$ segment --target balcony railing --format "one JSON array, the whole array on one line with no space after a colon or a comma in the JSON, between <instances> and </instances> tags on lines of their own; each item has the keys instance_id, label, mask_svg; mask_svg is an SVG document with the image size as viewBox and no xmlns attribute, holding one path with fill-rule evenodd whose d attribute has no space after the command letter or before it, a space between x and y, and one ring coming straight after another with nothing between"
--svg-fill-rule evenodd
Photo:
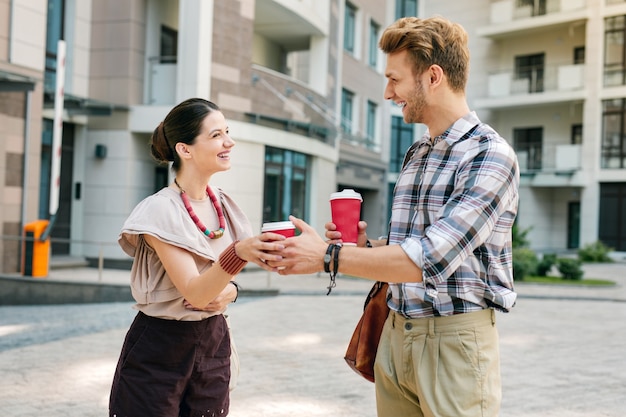
<instances>
[{"instance_id":1,"label":"balcony railing","mask_svg":"<svg viewBox=\"0 0 626 417\"><path fill-rule=\"evenodd\" d=\"M175 56L157 56L148 58L149 72L149 76L147 82L147 88L148 92L146 105L170 105L175 104L176 92L176 77L177 65Z\"/></svg>"},{"instance_id":2,"label":"balcony railing","mask_svg":"<svg viewBox=\"0 0 626 417\"><path fill-rule=\"evenodd\" d=\"M341 136L341 140L345 143L347 143L353 146L358 146L373 152L381 152L381 145L372 138L365 135L349 133L342 131Z\"/></svg>"},{"instance_id":3,"label":"balcony railing","mask_svg":"<svg viewBox=\"0 0 626 417\"><path fill-rule=\"evenodd\" d=\"M262 66L252 65L252 83L250 91L250 97L252 102L250 111L244 114L248 121L286 130L319 140L330 145L334 145L337 132L337 117L336 112L327 99L313 90L310 86L294 78Z\"/></svg>"},{"instance_id":4,"label":"balcony railing","mask_svg":"<svg viewBox=\"0 0 626 417\"><path fill-rule=\"evenodd\" d=\"M586 5L586 0L536 0L532 1L508 0L502 0L491 3L491 23L496 24L502 23L508 21L521 20L546 15L579 10L583 9Z\"/></svg>"},{"instance_id":5,"label":"balcony railing","mask_svg":"<svg viewBox=\"0 0 626 417\"><path fill-rule=\"evenodd\" d=\"M515 95L540 93L554 91L564 91L581 90L584 86L584 64L570 65L564 65L547 67L526 72L524 77L517 76L515 70L502 71L488 75L488 97L505 97Z\"/></svg>"},{"instance_id":6,"label":"balcony railing","mask_svg":"<svg viewBox=\"0 0 626 417\"><path fill-rule=\"evenodd\" d=\"M276 128L309 137L317 139L325 143L332 144L333 142L334 133L329 127L317 125L309 123L296 121L292 119L283 118L256 113L244 113L250 122L272 128Z\"/></svg>"},{"instance_id":7,"label":"balcony railing","mask_svg":"<svg viewBox=\"0 0 626 417\"><path fill-rule=\"evenodd\" d=\"M542 147L531 151L527 150L516 150L520 168L521 175L531 175L539 173L550 173L558 175L571 175L582 168L581 161L581 145L572 144L552 145L548 145L544 144Z\"/></svg>"}]
</instances>

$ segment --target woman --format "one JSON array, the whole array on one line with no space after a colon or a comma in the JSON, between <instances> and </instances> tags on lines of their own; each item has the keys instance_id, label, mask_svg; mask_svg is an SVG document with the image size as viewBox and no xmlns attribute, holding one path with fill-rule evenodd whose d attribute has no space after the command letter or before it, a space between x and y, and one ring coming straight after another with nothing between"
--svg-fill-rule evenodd
<instances>
[{"instance_id":1,"label":"woman","mask_svg":"<svg viewBox=\"0 0 626 417\"><path fill-rule=\"evenodd\" d=\"M250 260L268 271L275 271L264 262L281 259L279 255L271 255L263 251L281 251L282 235L267 233L252 237L251 227L245 215L232 199L221 190L208 185L213 174L227 170L231 167L230 152L235 143L229 135L229 129L223 114L215 104L204 99L194 98L185 101L174 107L152 134L151 153L161 163L172 162L175 179L170 185L140 202L127 219L121 231L119 242L124 251L134 258L131 274L131 288L138 312L126 336L115 373L110 396L110 416L122 417L131 416L226 416L229 410L230 348L229 330L223 313L229 303L236 300L238 287L233 279Z\"/></svg>"}]
</instances>

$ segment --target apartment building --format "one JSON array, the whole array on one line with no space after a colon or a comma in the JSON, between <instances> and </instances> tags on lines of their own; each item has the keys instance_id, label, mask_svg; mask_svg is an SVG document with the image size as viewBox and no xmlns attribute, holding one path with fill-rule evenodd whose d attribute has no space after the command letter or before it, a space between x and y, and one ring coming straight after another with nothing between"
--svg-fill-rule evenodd
<instances>
[{"instance_id":1,"label":"apartment building","mask_svg":"<svg viewBox=\"0 0 626 417\"><path fill-rule=\"evenodd\" d=\"M70 256L112 263L128 261L115 242L123 220L138 201L168 183L170 172L151 161L147 145L152 131L175 103L192 96L207 97L222 106L236 141L232 170L213 179L239 201L257 229L263 221L284 219L290 212L304 218L320 230L329 217L328 194L344 188L354 188L364 196L363 216L372 235L386 233L390 195L406 149L424 131L424 127L404 124L400 111L384 101L384 59L375 44L383 29L400 16L441 14L464 25L470 34L471 70L467 96L471 107L513 144L519 156L522 180L518 224L529 232L531 247L539 251L565 251L599 240L619 251L626 251L626 51L626 2L622 0L475 0L460 3L452 0L317 0L129 0L0 0L0 45L0 222L2 226L0 269L4 272L20 271L23 227L40 219L48 219L56 190L58 205L50 232L53 256ZM54 162L56 76L59 72L59 39L65 47L61 150L59 182L51 180Z\"/></svg>"},{"instance_id":2,"label":"apartment building","mask_svg":"<svg viewBox=\"0 0 626 417\"><path fill-rule=\"evenodd\" d=\"M521 174L520 205L518 223L522 229L529 229L528 237L533 250L549 252L563 252L599 240L618 251L626 251L626 68L626 1L618 0L475 0L465 2L425 0L420 2L420 15L443 15L464 25L470 34L471 68L468 98L471 108L476 110L483 121L490 122L514 147L519 157Z\"/></svg>"},{"instance_id":3,"label":"apartment building","mask_svg":"<svg viewBox=\"0 0 626 417\"><path fill-rule=\"evenodd\" d=\"M330 215L328 195L345 187L359 190L366 200L363 216L375 235L386 231L387 177L389 108L383 101L384 80L382 59L374 44L378 34L395 16L395 1L353 0L0 0L0 20L9 24L0 28L0 175L1 271L20 271L23 229L33 223L50 219L45 231L51 238L51 255L84 258L92 262L102 259L111 266L129 262L116 243L119 229L132 208L142 199L169 183L172 174L150 158L148 142L154 129L176 103L193 96L211 99L223 109L236 145L232 154L233 166L229 173L216 175L213 180L239 202L258 231L263 221L282 220L292 213L305 219L320 231Z\"/></svg>"}]
</instances>

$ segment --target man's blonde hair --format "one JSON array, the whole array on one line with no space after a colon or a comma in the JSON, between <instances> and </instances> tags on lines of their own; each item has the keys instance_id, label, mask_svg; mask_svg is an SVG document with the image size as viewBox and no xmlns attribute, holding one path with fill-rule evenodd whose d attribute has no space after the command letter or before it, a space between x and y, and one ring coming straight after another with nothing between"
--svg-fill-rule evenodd
<instances>
[{"instance_id":1,"label":"man's blonde hair","mask_svg":"<svg viewBox=\"0 0 626 417\"><path fill-rule=\"evenodd\" d=\"M414 66L414 75L420 74L433 64L441 67L448 80L450 87L453 91L464 91L469 74L469 59L468 36L464 28L460 25L438 16L427 18L407 17L401 18L385 29L379 42L379 46L384 53L389 54L406 50Z\"/></svg>"}]
</instances>

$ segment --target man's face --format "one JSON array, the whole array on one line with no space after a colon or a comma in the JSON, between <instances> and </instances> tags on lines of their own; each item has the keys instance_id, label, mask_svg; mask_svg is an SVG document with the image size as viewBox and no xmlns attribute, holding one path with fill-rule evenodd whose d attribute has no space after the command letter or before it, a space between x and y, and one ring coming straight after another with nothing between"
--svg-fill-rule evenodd
<instances>
[{"instance_id":1,"label":"man's face","mask_svg":"<svg viewBox=\"0 0 626 417\"><path fill-rule=\"evenodd\" d=\"M388 81L385 91L385 99L393 100L396 105L402 107L403 118L406 123L424 123L424 114L427 104L426 97L421 77L423 74L418 75L417 77L413 75L413 67L408 58L408 52L406 50L387 55L386 77Z\"/></svg>"}]
</instances>

